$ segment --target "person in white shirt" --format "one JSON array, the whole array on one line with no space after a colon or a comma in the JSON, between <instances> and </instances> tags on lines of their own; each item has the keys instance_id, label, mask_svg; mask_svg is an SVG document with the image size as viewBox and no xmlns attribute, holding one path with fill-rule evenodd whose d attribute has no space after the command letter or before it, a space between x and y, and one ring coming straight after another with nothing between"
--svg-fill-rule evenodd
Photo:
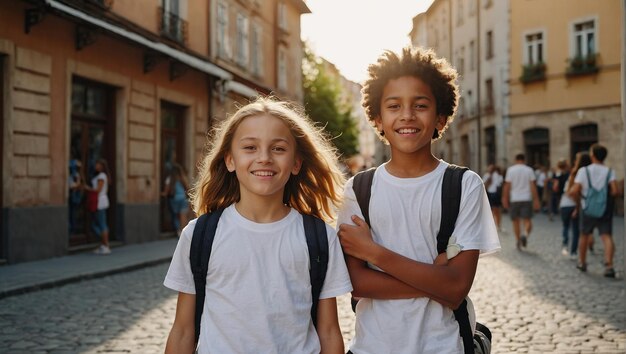
<instances>
[{"instance_id":1,"label":"person in white shirt","mask_svg":"<svg viewBox=\"0 0 626 354\"><path fill-rule=\"evenodd\" d=\"M512 220L516 240L517 249L526 248L528 238L532 230L532 223L533 209L538 211L540 207L540 201L535 181L535 175L531 167L525 165L525 157L523 153L516 155L516 163L507 169L505 181L503 189L502 204L504 208L508 209ZM521 231L520 218L524 225L524 233Z\"/></svg>"},{"instance_id":2,"label":"person in white shirt","mask_svg":"<svg viewBox=\"0 0 626 354\"><path fill-rule=\"evenodd\" d=\"M481 177L470 170L463 174L460 211L451 237L462 251L448 261L445 252L438 256L437 235L441 219L442 178L449 163L434 157L431 151L432 141L440 137L452 120L458 96L457 73L445 60L435 56L434 52L420 48L406 47L399 53L387 52L369 67L370 76L363 88L363 106L381 138L390 145L391 159L376 169L373 179L369 209L371 231L364 219L352 186L354 179L349 179L344 192L344 202L338 216L338 232L354 288L353 296L361 298L357 304L355 334L349 352L356 354L392 353L397 354L416 354L462 353L465 349L453 311L463 302L471 287L480 256L496 252L501 247Z\"/></svg>"},{"instance_id":3,"label":"person in white shirt","mask_svg":"<svg viewBox=\"0 0 626 354\"><path fill-rule=\"evenodd\" d=\"M593 144L590 148L591 165L585 167L579 170L574 181L573 189L571 193L580 200L583 209L582 222L582 232L579 244L579 261L577 268L584 272L587 270L586 253L594 229L598 228L604 247L604 261L605 267L604 276L611 278L615 278L615 271L613 267L613 260L615 248L612 236L612 230L613 208L614 203L613 198L618 195L618 190L616 182L615 172L611 169L603 164L608 152L606 148L599 144ZM587 215L584 210L586 205L585 198L588 194L590 186L597 190L607 187L608 196L604 213L601 217L594 217Z\"/></svg>"},{"instance_id":4,"label":"person in white shirt","mask_svg":"<svg viewBox=\"0 0 626 354\"><path fill-rule=\"evenodd\" d=\"M100 236L101 244L93 253L100 255L107 255L111 253L109 242L109 230L106 216L107 210L110 206L110 202L108 196L108 187L110 183L109 175L110 176L107 162L103 159L98 159L94 167L96 174L91 181L91 187L85 185L84 188L87 192L97 193L97 210L93 213L92 228L96 235Z\"/></svg>"},{"instance_id":5,"label":"person in white shirt","mask_svg":"<svg viewBox=\"0 0 626 354\"><path fill-rule=\"evenodd\" d=\"M493 164L489 164L487 173L483 177L483 182L484 182L492 213L498 231L502 231L501 226L501 190L504 180L504 179L499 170L500 168Z\"/></svg>"},{"instance_id":6,"label":"person in white shirt","mask_svg":"<svg viewBox=\"0 0 626 354\"><path fill-rule=\"evenodd\" d=\"M204 159L196 182L191 192L192 204L197 215L224 209L217 226L208 267L198 343L195 343L196 290L190 263L190 246L197 219L192 220L183 230L163 285L179 292L175 320L168 338L165 352L169 354L192 353L197 349L197 353L295 353L299 354L344 353L344 347L338 320L335 297L350 292L352 287L340 245L332 227L325 225L328 241L328 267L317 305L316 326L312 318L312 297L309 271L310 261L302 214L309 214L329 222L340 202L340 191L345 180L338 166L337 157L329 143L307 118L286 103L267 98L259 98L240 109L216 128L212 148Z\"/></svg>"}]
</instances>

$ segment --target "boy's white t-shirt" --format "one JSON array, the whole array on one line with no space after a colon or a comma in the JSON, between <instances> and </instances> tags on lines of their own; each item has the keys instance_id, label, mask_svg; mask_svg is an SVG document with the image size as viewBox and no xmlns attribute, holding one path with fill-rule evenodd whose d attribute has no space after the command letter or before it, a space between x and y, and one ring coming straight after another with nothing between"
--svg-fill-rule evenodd
<instances>
[{"instance_id":1,"label":"boy's white t-shirt","mask_svg":"<svg viewBox=\"0 0 626 354\"><path fill-rule=\"evenodd\" d=\"M587 174L587 169L591 180L591 184L594 188L598 189L602 189L606 183L608 176L609 178L609 183L616 180L615 171L604 165L595 163L579 169L575 177L574 182L580 184L582 188L581 193L582 196L587 196L589 188L589 184ZM585 198L581 198L582 206L584 208L586 204L585 202ZM610 177L607 175L611 173Z\"/></svg>"},{"instance_id":2,"label":"boy's white t-shirt","mask_svg":"<svg viewBox=\"0 0 626 354\"><path fill-rule=\"evenodd\" d=\"M274 223L256 223L244 218L232 205L225 209L220 218L213 245L206 282L206 297L201 322L201 330L198 353L320 353L320 343L311 319L311 286L309 272L309 258L302 217L294 208L286 217ZM164 282L165 287L184 293L195 294L195 288L189 260L190 246L196 222L194 218L183 230ZM327 225L329 252L328 270L319 299L331 298L350 292L352 288L342 252L334 230Z\"/></svg>"},{"instance_id":3,"label":"boy's white t-shirt","mask_svg":"<svg viewBox=\"0 0 626 354\"><path fill-rule=\"evenodd\" d=\"M443 175L448 164L442 160L437 168L424 176L413 178L400 178L392 176L387 172L384 164L376 170L372 186L369 213L374 241L395 252L417 261L432 264L437 255L436 236L439 230L441 215L441 194ZM355 335L350 349L354 354L408 353L435 354L464 352L458 325L451 309L424 297L411 299L387 300L361 299L357 305ZM500 250L498 235L482 180L475 172L467 171L463 176L460 210L453 235L463 250L479 249L482 256ZM362 216L352 186L353 178L346 185L343 207L339 214L338 225L342 223L352 224L351 215Z\"/></svg>"}]
</instances>

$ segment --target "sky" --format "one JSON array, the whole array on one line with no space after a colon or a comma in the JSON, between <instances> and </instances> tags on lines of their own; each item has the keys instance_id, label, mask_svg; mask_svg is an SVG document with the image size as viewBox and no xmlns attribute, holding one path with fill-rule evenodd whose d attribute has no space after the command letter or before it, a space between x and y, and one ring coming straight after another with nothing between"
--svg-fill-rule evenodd
<instances>
[{"instance_id":1,"label":"sky","mask_svg":"<svg viewBox=\"0 0 626 354\"><path fill-rule=\"evenodd\" d=\"M379 55L386 49L397 51L410 42L408 35L412 27L412 18L418 14L427 10L433 0L307 0L306 3L313 13L301 16L301 38L307 42L316 54L336 65L342 75L352 81L362 83L366 77L366 69L369 64L375 62Z\"/></svg>"}]
</instances>

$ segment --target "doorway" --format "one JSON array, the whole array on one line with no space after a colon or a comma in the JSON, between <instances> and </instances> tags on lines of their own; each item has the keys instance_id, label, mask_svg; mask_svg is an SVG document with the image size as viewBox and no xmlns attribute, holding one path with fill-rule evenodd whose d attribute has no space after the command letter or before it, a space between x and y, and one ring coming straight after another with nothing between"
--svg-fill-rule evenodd
<instances>
[{"instance_id":1,"label":"doorway","mask_svg":"<svg viewBox=\"0 0 626 354\"><path fill-rule=\"evenodd\" d=\"M549 130L545 128L535 128L524 131L524 140L526 161L529 166L541 165L542 166L550 167L549 151Z\"/></svg>"},{"instance_id":2,"label":"doorway","mask_svg":"<svg viewBox=\"0 0 626 354\"><path fill-rule=\"evenodd\" d=\"M583 151L588 152L590 148L593 144L598 142L597 124L586 124L575 126L570 128L571 147L570 154L570 161L573 163L576 153Z\"/></svg>"},{"instance_id":3,"label":"doorway","mask_svg":"<svg viewBox=\"0 0 626 354\"><path fill-rule=\"evenodd\" d=\"M166 179L170 174L175 163L185 167L184 141L185 119L186 107L178 105L169 102L161 101L161 152L160 156L161 176L160 186L163 191ZM176 231L173 226L172 221L172 216L167 197L160 197L160 228L162 233L173 233Z\"/></svg>"},{"instance_id":4,"label":"doorway","mask_svg":"<svg viewBox=\"0 0 626 354\"><path fill-rule=\"evenodd\" d=\"M100 159L104 159L108 162L110 183L108 187L108 194L110 205L107 211L107 220L110 232L110 239L115 241L115 186L114 133L115 129L113 89L105 85L80 78L74 78L72 85L70 147L68 182L71 186L72 181L78 180L84 184L92 186L91 180L95 175L95 164ZM100 242L99 238L91 229L92 215L87 209L85 194L71 189L68 194L69 226L69 246L73 247Z\"/></svg>"},{"instance_id":5,"label":"doorway","mask_svg":"<svg viewBox=\"0 0 626 354\"><path fill-rule=\"evenodd\" d=\"M3 166L3 158L4 154L3 150L4 142L4 98L4 57L0 54L0 166ZM4 172L0 172L0 195L0 264L2 264L6 258L5 249L5 245L4 224L3 222L4 218L3 193L4 185L3 180L4 176ZM1 169L4 171L4 168Z\"/></svg>"}]
</instances>

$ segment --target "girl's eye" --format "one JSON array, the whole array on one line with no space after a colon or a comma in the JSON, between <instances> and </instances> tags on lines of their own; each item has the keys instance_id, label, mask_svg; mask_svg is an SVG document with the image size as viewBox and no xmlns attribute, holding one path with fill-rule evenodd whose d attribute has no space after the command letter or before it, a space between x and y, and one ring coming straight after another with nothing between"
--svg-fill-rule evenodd
<instances>
[{"instance_id":1,"label":"girl's eye","mask_svg":"<svg viewBox=\"0 0 626 354\"><path fill-rule=\"evenodd\" d=\"M283 152L286 151L286 148L285 148L281 146L277 146L272 149L275 151Z\"/></svg>"},{"instance_id":2,"label":"girl's eye","mask_svg":"<svg viewBox=\"0 0 626 354\"><path fill-rule=\"evenodd\" d=\"M253 146L244 146L243 149L246 150L254 150L257 149Z\"/></svg>"}]
</instances>

